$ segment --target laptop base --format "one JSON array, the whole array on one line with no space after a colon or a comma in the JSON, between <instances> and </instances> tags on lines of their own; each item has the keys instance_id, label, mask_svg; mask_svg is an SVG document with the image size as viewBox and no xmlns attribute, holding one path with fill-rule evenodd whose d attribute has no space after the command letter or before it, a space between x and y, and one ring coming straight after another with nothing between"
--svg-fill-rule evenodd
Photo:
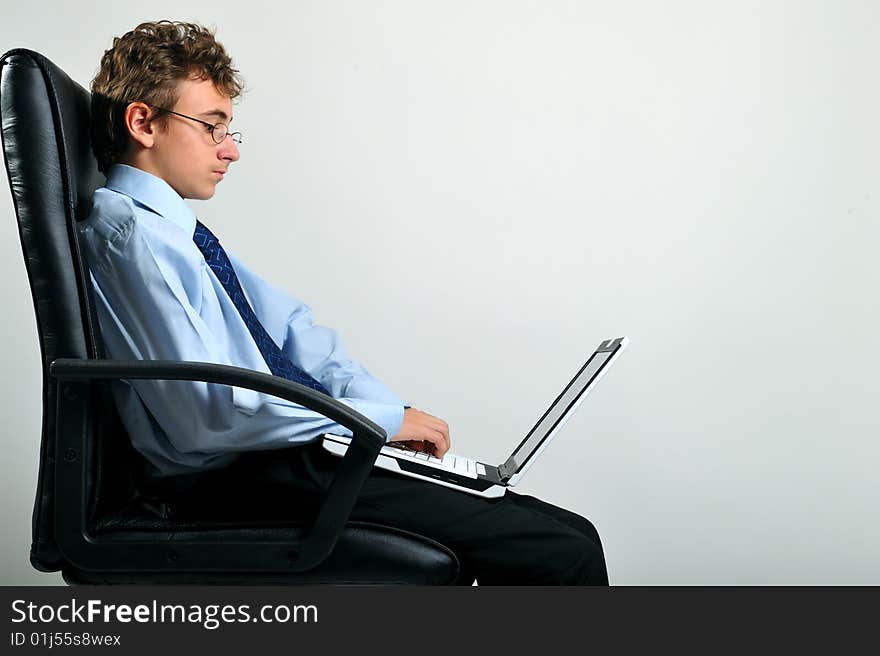
<instances>
[{"instance_id":1,"label":"laptop base","mask_svg":"<svg viewBox=\"0 0 880 656\"><path fill-rule=\"evenodd\" d=\"M499 498L505 494L507 487L496 480L497 472L494 467L487 467L487 476L479 475L474 478L459 475L445 469L422 464L402 458L398 459L392 455L385 455L380 451L374 466L389 471L396 472L407 477L420 479L428 482L485 498ZM348 437L325 434L323 441L323 447L328 451L338 456L344 456L350 441ZM383 449L392 449L392 447L383 447Z\"/></svg>"}]
</instances>

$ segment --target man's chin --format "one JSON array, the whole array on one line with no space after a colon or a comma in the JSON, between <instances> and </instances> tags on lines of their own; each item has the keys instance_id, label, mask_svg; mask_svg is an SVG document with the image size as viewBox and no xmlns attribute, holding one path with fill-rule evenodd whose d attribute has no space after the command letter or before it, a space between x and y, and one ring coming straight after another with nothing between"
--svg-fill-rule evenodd
<instances>
[{"instance_id":1,"label":"man's chin","mask_svg":"<svg viewBox=\"0 0 880 656\"><path fill-rule=\"evenodd\" d=\"M215 195L216 189L213 185L210 189L201 190L192 192L191 194L186 196L186 198L194 200L209 200Z\"/></svg>"}]
</instances>

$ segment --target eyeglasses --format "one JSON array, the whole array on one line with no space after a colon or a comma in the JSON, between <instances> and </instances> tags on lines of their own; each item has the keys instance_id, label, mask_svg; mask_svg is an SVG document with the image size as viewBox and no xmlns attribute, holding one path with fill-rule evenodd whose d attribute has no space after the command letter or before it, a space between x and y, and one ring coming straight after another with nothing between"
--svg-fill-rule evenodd
<instances>
[{"instance_id":1,"label":"eyeglasses","mask_svg":"<svg viewBox=\"0 0 880 656\"><path fill-rule=\"evenodd\" d=\"M242 141L240 132L229 132L228 126L223 123L212 124L190 116L185 115L175 111L164 108L153 106L153 109L167 112L196 122L200 123L208 128L214 142L220 144L224 141L227 135L231 136L233 141L239 145Z\"/></svg>"}]
</instances>

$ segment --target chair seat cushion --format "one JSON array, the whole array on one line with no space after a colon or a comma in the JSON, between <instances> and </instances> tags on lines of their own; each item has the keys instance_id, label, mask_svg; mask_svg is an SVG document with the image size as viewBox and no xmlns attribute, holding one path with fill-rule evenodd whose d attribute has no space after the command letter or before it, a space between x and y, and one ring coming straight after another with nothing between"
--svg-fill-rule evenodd
<instances>
[{"instance_id":1,"label":"chair seat cushion","mask_svg":"<svg viewBox=\"0 0 880 656\"><path fill-rule=\"evenodd\" d=\"M72 583L111 583L124 584L155 583L244 584L251 585L274 584L405 584L448 585L456 582L460 572L460 564L454 553L443 545L426 537L397 528L359 521L351 521L346 524L331 555L316 568L302 573L282 572L85 572L71 567L64 570L65 579ZM128 512L103 517L93 524L94 535L118 542L155 542L158 550L176 542L277 542L295 544L303 537L306 523L293 521L227 521L166 518Z\"/></svg>"}]
</instances>

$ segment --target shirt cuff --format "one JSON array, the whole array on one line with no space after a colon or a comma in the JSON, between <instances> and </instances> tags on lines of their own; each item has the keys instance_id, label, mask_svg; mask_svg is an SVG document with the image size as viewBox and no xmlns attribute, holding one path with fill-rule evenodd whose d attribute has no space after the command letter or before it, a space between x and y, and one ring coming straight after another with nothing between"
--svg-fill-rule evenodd
<instances>
[{"instance_id":1,"label":"shirt cuff","mask_svg":"<svg viewBox=\"0 0 880 656\"><path fill-rule=\"evenodd\" d=\"M390 442L391 438L397 435L402 427L404 406L395 404L379 403L360 399L342 398L338 400L364 415L384 429L386 433L386 443Z\"/></svg>"}]
</instances>

